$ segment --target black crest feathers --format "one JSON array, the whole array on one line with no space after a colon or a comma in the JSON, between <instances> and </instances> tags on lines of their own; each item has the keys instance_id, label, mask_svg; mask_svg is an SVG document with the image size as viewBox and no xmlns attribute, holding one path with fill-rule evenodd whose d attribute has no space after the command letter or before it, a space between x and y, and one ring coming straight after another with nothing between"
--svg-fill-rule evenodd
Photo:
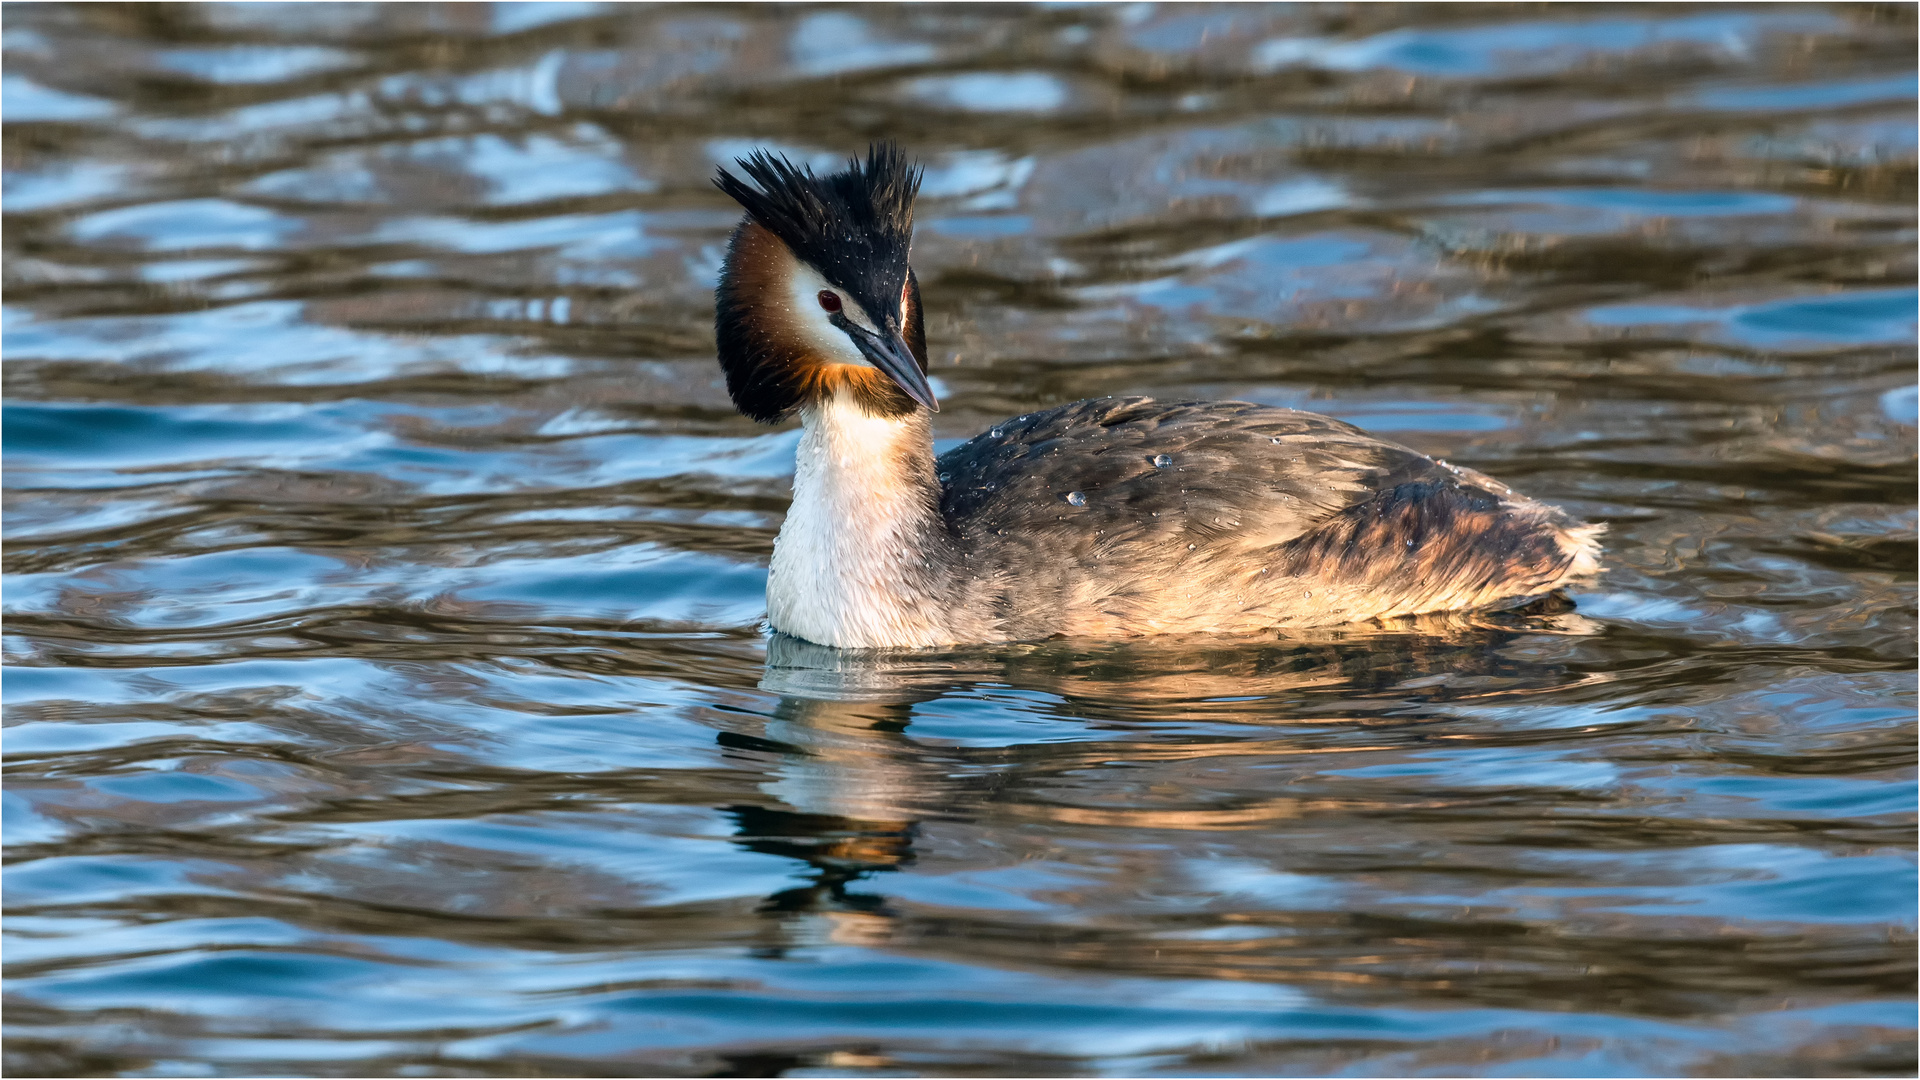
<instances>
[{"instance_id":1,"label":"black crest feathers","mask_svg":"<svg viewBox=\"0 0 1920 1080\"><path fill-rule=\"evenodd\" d=\"M848 290L870 310L895 309L905 276L912 235L913 207L923 174L893 142L871 144L865 162L850 158L847 169L821 177L779 155L757 152L736 162L758 187L751 186L722 168L715 179L716 186L741 204L754 221L772 232L800 258L820 271L830 282Z\"/></svg>"}]
</instances>

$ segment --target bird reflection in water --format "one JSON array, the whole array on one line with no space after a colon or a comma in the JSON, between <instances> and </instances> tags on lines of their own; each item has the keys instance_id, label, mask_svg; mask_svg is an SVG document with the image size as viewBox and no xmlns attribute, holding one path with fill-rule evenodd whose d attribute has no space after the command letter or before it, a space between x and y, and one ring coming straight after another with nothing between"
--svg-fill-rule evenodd
<instances>
[{"instance_id":1,"label":"bird reflection in water","mask_svg":"<svg viewBox=\"0 0 1920 1080\"><path fill-rule=\"evenodd\" d=\"M759 785L768 803L729 807L741 847L805 863L806 883L773 894L760 906L771 935L755 952L775 958L794 948L825 944L876 946L900 943L905 920L884 895L859 889L859 882L913 865L916 838L924 820L968 821L986 814L1036 822L1185 830L1273 823L1318 806L1276 792L1252 806L1222 810L1119 808L1098 811L1059 804L1042 793L1059 768L1004 769L1008 748L923 744L909 734L915 707L984 684L1046 694L1074 719L1133 732L1132 740L1100 743L1101 761L1120 766L1132 754L1145 762L1221 749L1217 736L1183 754L1150 734L1157 724L1249 724L1248 736L1271 747L1276 725L1334 723L1399 727L1451 720L1439 705L1471 695L1523 693L1567 685L1582 678L1561 663L1537 661L1513 646L1525 638L1587 636L1600 628L1554 597L1525 609L1490 615L1451 615L1286 640L1198 639L1114 643L1058 642L946 652L849 652L774 634L760 686L780 698L761 735L722 731L718 741L731 750L778 756L770 778ZM1337 700L1341 714L1331 717L1315 705Z\"/></svg>"},{"instance_id":2,"label":"bird reflection in water","mask_svg":"<svg viewBox=\"0 0 1920 1080\"><path fill-rule=\"evenodd\" d=\"M912 807L934 780L924 750L905 735L913 704L939 697L942 687L926 687L913 661L858 656L775 634L761 687L782 695L762 739L724 731L722 745L780 754L779 774L761 789L784 806L740 806L730 809L739 829L738 842L750 850L799 860L809 866L808 883L773 894L760 908L783 925L782 941L761 951L776 956L792 946L820 943L879 945L890 941L896 918L882 895L854 890L854 884L875 874L899 870L914 861L913 840L920 821Z\"/></svg>"}]
</instances>

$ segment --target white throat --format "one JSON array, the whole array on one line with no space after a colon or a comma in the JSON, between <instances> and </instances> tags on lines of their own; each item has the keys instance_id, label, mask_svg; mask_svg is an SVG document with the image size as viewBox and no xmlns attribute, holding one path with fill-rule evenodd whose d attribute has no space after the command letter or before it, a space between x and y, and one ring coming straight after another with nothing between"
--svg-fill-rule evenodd
<instances>
[{"instance_id":1,"label":"white throat","mask_svg":"<svg viewBox=\"0 0 1920 1080\"><path fill-rule=\"evenodd\" d=\"M793 501L775 544L768 584L768 616L773 629L814 642L842 648L907 647L949 643L946 613L931 594L942 563L928 546L939 534L938 509L918 473L931 469L931 451L925 415L893 418L870 416L842 390L818 404L802 408L803 434L797 449Z\"/></svg>"}]
</instances>

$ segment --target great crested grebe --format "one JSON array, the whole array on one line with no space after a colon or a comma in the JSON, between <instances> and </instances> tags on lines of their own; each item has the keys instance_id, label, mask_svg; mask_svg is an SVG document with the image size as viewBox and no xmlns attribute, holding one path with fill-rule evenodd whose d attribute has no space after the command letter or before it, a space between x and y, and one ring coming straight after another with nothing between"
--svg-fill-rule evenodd
<instances>
[{"instance_id":1,"label":"great crested grebe","mask_svg":"<svg viewBox=\"0 0 1920 1080\"><path fill-rule=\"evenodd\" d=\"M908 261L919 172L892 144L877 144L843 171L822 177L762 152L737 162L756 187L721 169L715 183L748 211L730 240L715 299L718 354L733 402L744 415L769 424L798 413L802 421L792 505L776 541L768 583L768 621L777 632L840 648L919 647L1079 636L1108 638L1171 633L1234 633L1346 623L1431 612L1512 607L1598 569L1600 526L1585 524L1473 470L1448 465L1325 416L1241 402L1161 402L1141 397L1087 399L1006 421L935 459L920 291Z\"/></svg>"}]
</instances>

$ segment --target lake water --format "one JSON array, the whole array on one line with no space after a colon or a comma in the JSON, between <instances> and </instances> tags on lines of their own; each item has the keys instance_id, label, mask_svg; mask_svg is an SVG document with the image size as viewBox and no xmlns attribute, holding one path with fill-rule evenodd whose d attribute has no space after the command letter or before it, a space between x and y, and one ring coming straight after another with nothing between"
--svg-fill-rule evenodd
<instances>
[{"instance_id":1,"label":"lake water","mask_svg":"<svg viewBox=\"0 0 1920 1080\"><path fill-rule=\"evenodd\" d=\"M1914 1059L1915 15L1913 6L1444 6L624 7L552 5L15 5L4 14L10 1076L1912 1075ZM1245 399L1329 412L1609 524L1605 578L1538 610L1284 639L1070 642L850 660L763 632L765 566L786 504L796 431L761 429L730 411L712 358L710 290L736 209L708 184L716 165L762 146L824 166L889 134L929 166L916 246L945 441L1007 416L1099 393Z\"/></svg>"}]
</instances>

